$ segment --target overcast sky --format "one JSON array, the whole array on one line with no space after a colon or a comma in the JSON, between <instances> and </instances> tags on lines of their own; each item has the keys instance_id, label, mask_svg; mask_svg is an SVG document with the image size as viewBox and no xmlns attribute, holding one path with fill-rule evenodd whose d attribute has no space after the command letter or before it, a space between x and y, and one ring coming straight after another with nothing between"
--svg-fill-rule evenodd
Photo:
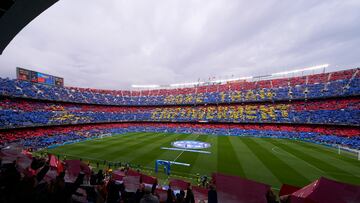
<instances>
[{"instance_id":1,"label":"overcast sky","mask_svg":"<svg viewBox=\"0 0 360 203\"><path fill-rule=\"evenodd\" d=\"M130 0L60 0L27 25L13 40L0 57L0 77L15 78L15 67L21 67L55 75L65 78L65 85L109 89L129 89L131 84L166 84L195 81L215 76L218 78L232 75L241 76L262 75L320 64L329 63L331 70L360 67L360 0L305 0L301 1L287 0L253 0L249 1L233 0Z\"/></svg>"}]
</instances>

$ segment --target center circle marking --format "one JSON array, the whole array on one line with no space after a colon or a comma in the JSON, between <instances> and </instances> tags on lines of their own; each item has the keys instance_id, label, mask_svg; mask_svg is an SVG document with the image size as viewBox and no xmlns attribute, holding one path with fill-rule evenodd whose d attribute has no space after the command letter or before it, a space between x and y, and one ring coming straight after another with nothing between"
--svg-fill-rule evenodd
<instances>
[{"instance_id":1,"label":"center circle marking","mask_svg":"<svg viewBox=\"0 0 360 203\"><path fill-rule=\"evenodd\" d=\"M171 145L178 148L189 149L203 149L211 147L211 144L206 142L197 141L191 140L183 140L179 141L176 141L171 143Z\"/></svg>"}]
</instances>

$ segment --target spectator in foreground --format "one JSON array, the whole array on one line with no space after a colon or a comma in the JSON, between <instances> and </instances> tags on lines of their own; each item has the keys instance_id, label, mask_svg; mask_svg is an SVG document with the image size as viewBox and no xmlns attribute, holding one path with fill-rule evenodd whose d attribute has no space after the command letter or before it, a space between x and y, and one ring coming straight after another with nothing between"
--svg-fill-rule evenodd
<instances>
[{"instance_id":1,"label":"spectator in foreground","mask_svg":"<svg viewBox=\"0 0 360 203\"><path fill-rule=\"evenodd\" d=\"M173 203L175 199L175 196L171 188L170 187L167 191L167 198L166 203Z\"/></svg>"},{"instance_id":2,"label":"spectator in foreground","mask_svg":"<svg viewBox=\"0 0 360 203\"><path fill-rule=\"evenodd\" d=\"M114 180L110 180L107 185L107 193L108 191L107 198L107 203L116 203L120 201L120 190L121 188L120 183L119 183Z\"/></svg>"},{"instance_id":3,"label":"spectator in foreground","mask_svg":"<svg viewBox=\"0 0 360 203\"><path fill-rule=\"evenodd\" d=\"M103 183L104 175L102 170L100 169L98 172L97 177L97 181L96 181L98 185L104 184Z\"/></svg>"},{"instance_id":4,"label":"spectator in foreground","mask_svg":"<svg viewBox=\"0 0 360 203\"><path fill-rule=\"evenodd\" d=\"M279 203L277 200L276 196L271 188L267 193L266 196L267 202L270 203Z\"/></svg>"},{"instance_id":5,"label":"spectator in foreground","mask_svg":"<svg viewBox=\"0 0 360 203\"><path fill-rule=\"evenodd\" d=\"M185 200L185 203L195 203L195 200L194 195L191 188L189 187L188 186Z\"/></svg>"},{"instance_id":6,"label":"spectator in foreground","mask_svg":"<svg viewBox=\"0 0 360 203\"><path fill-rule=\"evenodd\" d=\"M153 194L154 196L155 192L157 185L157 178L154 183L152 185L151 194Z\"/></svg>"},{"instance_id":7,"label":"spectator in foreground","mask_svg":"<svg viewBox=\"0 0 360 203\"><path fill-rule=\"evenodd\" d=\"M174 202L179 203L185 203L185 194L184 190L180 190L180 193L176 194L176 201Z\"/></svg>"},{"instance_id":8,"label":"spectator in foreground","mask_svg":"<svg viewBox=\"0 0 360 203\"><path fill-rule=\"evenodd\" d=\"M208 192L208 203L217 203L217 193L214 186L212 185L211 184Z\"/></svg>"},{"instance_id":9,"label":"spectator in foreground","mask_svg":"<svg viewBox=\"0 0 360 203\"><path fill-rule=\"evenodd\" d=\"M152 188L148 186L146 186L145 189L145 193L143 197L140 201L140 203L159 203L159 201L157 197L151 194L151 190Z\"/></svg>"}]
</instances>

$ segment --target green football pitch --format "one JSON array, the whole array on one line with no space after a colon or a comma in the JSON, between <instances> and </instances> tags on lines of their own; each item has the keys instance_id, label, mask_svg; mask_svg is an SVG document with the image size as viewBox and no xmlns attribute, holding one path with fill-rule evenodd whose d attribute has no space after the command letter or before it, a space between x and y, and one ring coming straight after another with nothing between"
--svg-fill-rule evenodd
<instances>
[{"instance_id":1,"label":"green football pitch","mask_svg":"<svg viewBox=\"0 0 360 203\"><path fill-rule=\"evenodd\" d=\"M138 167L143 171L159 177L164 177L164 172L160 170L157 174L154 173L155 161L159 159L173 161L190 164L191 166L171 165L171 177L177 177L194 180L195 174L206 175L210 176L214 172L219 172L231 175L235 175L272 185L275 189L280 187L282 183L298 186L303 186L322 176L348 183L360 184L360 163L355 156L345 155L338 155L336 149L299 141L280 139L245 137L186 134L163 133L130 133L118 135L60 146L47 151L67 159L81 159L89 162L94 166L98 162L102 165L104 161L113 162L130 163L133 167ZM174 148L170 143L181 140L192 140L210 143L211 147L200 150L211 152L207 154L195 152L169 150L161 147Z\"/></svg>"}]
</instances>

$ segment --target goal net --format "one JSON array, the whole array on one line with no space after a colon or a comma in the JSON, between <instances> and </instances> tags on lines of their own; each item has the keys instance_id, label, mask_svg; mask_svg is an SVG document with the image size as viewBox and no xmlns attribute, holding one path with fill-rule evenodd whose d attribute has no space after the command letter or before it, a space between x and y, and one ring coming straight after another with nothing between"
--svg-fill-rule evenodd
<instances>
[{"instance_id":1,"label":"goal net","mask_svg":"<svg viewBox=\"0 0 360 203\"><path fill-rule=\"evenodd\" d=\"M338 145L338 154L341 154L355 157L358 160L360 160L360 150L353 149L346 147Z\"/></svg>"},{"instance_id":2,"label":"goal net","mask_svg":"<svg viewBox=\"0 0 360 203\"><path fill-rule=\"evenodd\" d=\"M105 133L107 134L102 134L97 137L101 139L105 137L111 136L111 133Z\"/></svg>"}]
</instances>

